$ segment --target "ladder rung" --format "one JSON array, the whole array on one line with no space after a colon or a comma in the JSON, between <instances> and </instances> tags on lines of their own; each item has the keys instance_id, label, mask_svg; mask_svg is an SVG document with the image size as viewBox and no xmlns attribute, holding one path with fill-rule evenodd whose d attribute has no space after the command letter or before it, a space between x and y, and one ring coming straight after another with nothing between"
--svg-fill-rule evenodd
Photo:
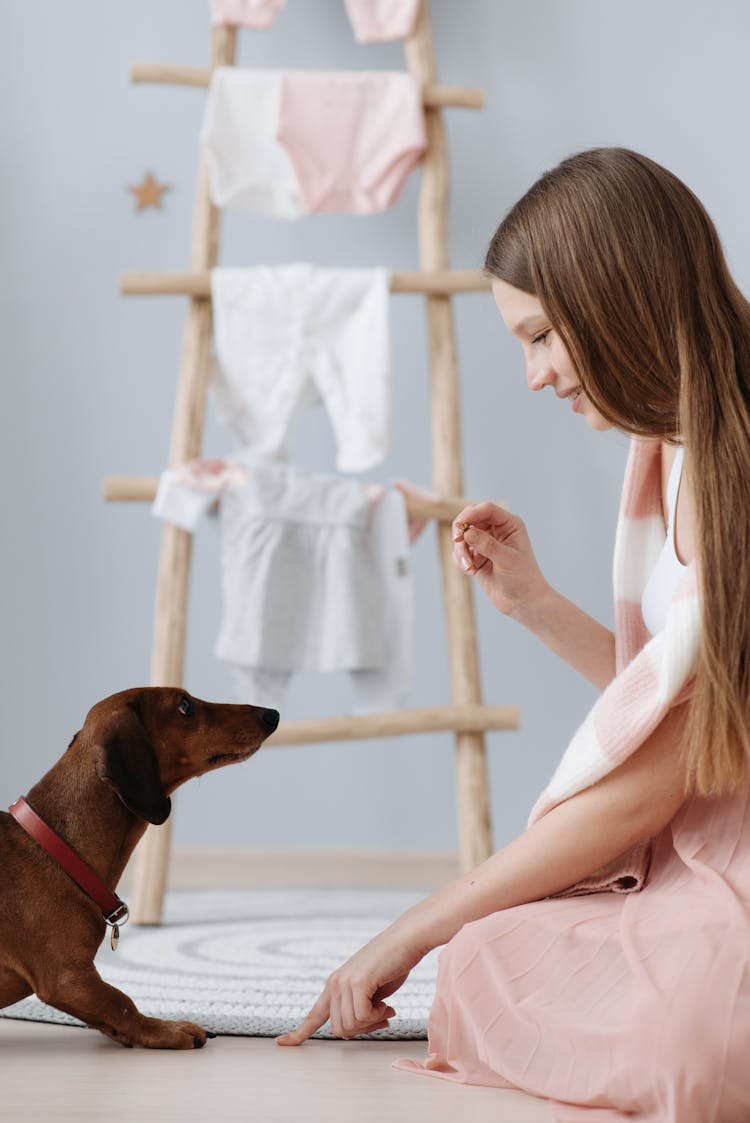
<instances>
[{"instance_id":1,"label":"ladder rung","mask_svg":"<svg viewBox=\"0 0 750 1123\"><path fill-rule=\"evenodd\" d=\"M144 82L208 88L212 72L210 68L200 68L159 64L132 64L130 72L131 80L136 83ZM423 89L423 103L426 108L444 108L448 107L481 109L484 104L484 94L482 90L460 86L449 86L434 84L426 84Z\"/></svg>"},{"instance_id":2,"label":"ladder rung","mask_svg":"<svg viewBox=\"0 0 750 1123\"><path fill-rule=\"evenodd\" d=\"M105 501L112 502L153 502L157 493L159 478L148 476L111 476L105 478L103 493Z\"/></svg>"},{"instance_id":3,"label":"ladder rung","mask_svg":"<svg viewBox=\"0 0 750 1123\"><path fill-rule=\"evenodd\" d=\"M281 722L277 730L265 743L270 746L292 745L334 741L343 741L451 731L456 732L483 732L493 730L517 730L520 724L520 712L518 706L494 706L479 704L458 704L359 716L349 716L310 720Z\"/></svg>"},{"instance_id":4,"label":"ladder rung","mask_svg":"<svg viewBox=\"0 0 750 1123\"><path fill-rule=\"evenodd\" d=\"M479 270L447 270L399 272L392 273L390 289L394 293L424 293L430 295L447 295L458 293L490 291L491 279ZM198 298L209 298L211 294L210 272L197 272L167 273L125 273L119 277L119 290L122 295L186 295Z\"/></svg>"},{"instance_id":5,"label":"ladder rung","mask_svg":"<svg viewBox=\"0 0 750 1123\"><path fill-rule=\"evenodd\" d=\"M110 502L154 502L159 482L158 477L111 476L104 479L104 499ZM476 501L462 496L438 500L430 500L407 495L405 501L408 516L417 519L435 519L441 523L450 523L463 508Z\"/></svg>"}]
</instances>

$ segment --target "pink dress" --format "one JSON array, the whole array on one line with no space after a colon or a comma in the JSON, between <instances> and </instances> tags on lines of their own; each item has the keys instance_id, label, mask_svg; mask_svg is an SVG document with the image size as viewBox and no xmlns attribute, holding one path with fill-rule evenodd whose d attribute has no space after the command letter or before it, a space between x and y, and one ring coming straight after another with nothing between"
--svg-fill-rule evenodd
<instances>
[{"instance_id":1,"label":"pink dress","mask_svg":"<svg viewBox=\"0 0 750 1123\"><path fill-rule=\"evenodd\" d=\"M642 891L548 899L507 909L464 926L440 953L436 995L429 1019L429 1054L425 1063L400 1059L394 1067L458 1082L520 1089L550 1100L552 1118L563 1123L614 1123L625 1119L642 1123L748 1123L750 1119L750 786L736 794L712 800L694 797L686 802L668 827L654 840L650 873ZM669 549L677 484L670 480Z\"/></svg>"},{"instance_id":2,"label":"pink dress","mask_svg":"<svg viewBox=\"0 0 750 1123\"><path fill-rule=\"evenodd\" d=\"M640 1123L749 1123L750 1109L750 802L747 791L717 800L691 799L655 842L650 877L642 892L544 900L501 911L465 926L440 953L436 995L429 1022L429 1055L424 1065L403 1059L394 1066L458 1082L518 1088L551 1100L552 1118L563 1123L612 1123L626 1119Z\"/></svg>"}]
</instances>

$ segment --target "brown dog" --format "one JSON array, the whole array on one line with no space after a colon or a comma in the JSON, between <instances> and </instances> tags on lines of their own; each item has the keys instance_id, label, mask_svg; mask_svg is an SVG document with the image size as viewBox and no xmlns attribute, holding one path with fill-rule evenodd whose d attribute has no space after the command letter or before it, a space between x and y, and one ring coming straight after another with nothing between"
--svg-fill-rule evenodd
<instances>
[{"instance_id":1,"label":"brown dog","mask_svg":"<svg viewBox=\"0 0 750 1123\"><path fill-rule=\"evenodd\" d=\"M218 767L249 758L278 726L278 711L251 706L211 704L172 687L125 690L94 705L63 756L27 795L28 804L91 868L110 889L114 889L132 851L148 823L163 823L171 812L169 794L183 782ZM1 879L0 884L0 1009L34 993L43 1001L80 1019L123 1045L186 1049L203 1047L207 1033L197 1025L144 1017L127 996L102 980L92 962L107 927L101 910L8 813L0 816Z\"/></svg>"}]
</instances>

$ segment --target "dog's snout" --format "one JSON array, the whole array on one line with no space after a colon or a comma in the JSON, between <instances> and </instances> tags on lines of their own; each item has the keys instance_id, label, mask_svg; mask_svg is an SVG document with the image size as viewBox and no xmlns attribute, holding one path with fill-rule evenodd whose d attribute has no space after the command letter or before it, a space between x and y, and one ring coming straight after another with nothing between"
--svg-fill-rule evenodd
<instances>
[{"instance_id":1,"label":"dog's snout","mask_svg":"<svg viewBox=\"0 0 750 1123\"><path fill-rule=\"evenodd\" d=\"M278 725L280 716L278 711L274 709L264 709L260 715L260 719L265 728L267 729L269 734L275 731Z\"/></svg>"}]
</instances>

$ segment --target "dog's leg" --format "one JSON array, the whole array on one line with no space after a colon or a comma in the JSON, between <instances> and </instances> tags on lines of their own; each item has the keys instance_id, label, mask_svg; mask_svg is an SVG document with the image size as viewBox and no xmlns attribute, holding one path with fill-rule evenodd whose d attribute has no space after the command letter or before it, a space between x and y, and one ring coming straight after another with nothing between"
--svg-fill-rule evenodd
<instances>
[{"instance_id":1,"label":"dog's leg","mask_svg":"<svg viewBox=\"0 0 750 1123\"><path fill-rule=\"evenodd\" d=\"M16 972L8 968L0 967L0 1009L11 1005L32 994L33 989L26 980Z\"/></svg>"},{"instance_id":2,"label":"dog's leg","mask_svg":"<svg viewBox=\"0 0 750 1123\"><path fill-rule=\"evenodd\" d=\"M150 1048L177 1049L203 1048L207 1037L206 1031L193 1023L170 1021L147 1017L140 1013L130 998L102 980L92 963L78 966L69 966L35 989L38 996L42 1001L75 1017L125 1046L137 1045Z\"/></svg>"}]
</instances>

